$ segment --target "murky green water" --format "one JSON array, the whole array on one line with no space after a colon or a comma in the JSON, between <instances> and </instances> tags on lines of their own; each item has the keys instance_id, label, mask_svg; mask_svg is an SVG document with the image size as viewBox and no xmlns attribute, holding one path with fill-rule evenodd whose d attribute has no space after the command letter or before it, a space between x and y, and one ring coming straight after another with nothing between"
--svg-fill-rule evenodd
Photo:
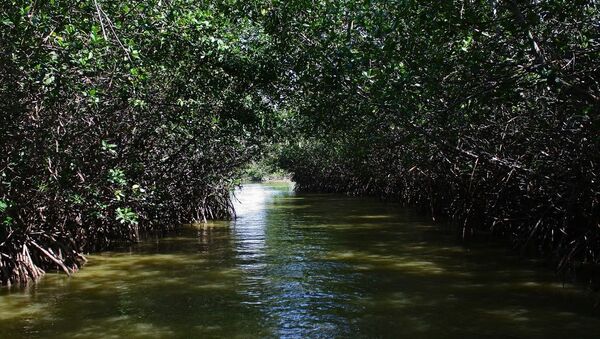
<instances>
[{"instance_id":1,"label":"murky green water","mask_svg":"<svg viewBox=\"0 0 600 339\"><path fill-rule=\"evenodd\" d=\"M294 195L288 186L249 185L238 196L239 219L231 223L215 223L208 226L184 229L176 236L149 241L126 252L93 255L84 270L70 278L54 273L25 291L0 289L0 338L138 338L275 337L310 338L350 337L431 338L600 338L600 316L594 312L592 296L579 289L561 285L550 271L510 255L503 249L476 248L466 249L457 244L453 235L445 233L414 213L380 201L327 195Z\"/></svg>"}]
</instances>

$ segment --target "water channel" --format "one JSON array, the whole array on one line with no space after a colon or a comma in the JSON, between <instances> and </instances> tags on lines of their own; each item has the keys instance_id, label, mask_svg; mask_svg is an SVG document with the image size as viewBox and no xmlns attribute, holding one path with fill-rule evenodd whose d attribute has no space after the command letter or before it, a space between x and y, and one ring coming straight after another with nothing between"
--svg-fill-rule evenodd
<instances>
[{"instance_id":1,"label":"water channel","mask_svg":"<svg viewBox=\"0 0 600 339\"><path fill-rule=\"evenodd\" d=\"M467 248L460 244L452 232L446 231L412 210L374 199L314 194L295 194L289 184L266 185L252 184L237 193L236 205L238 217L235 221L185 227L172 236L150 239L128 249L91 255L85 268L71 277L59 274L48 274L38 283L23 289L0 289L0 338L373 338L600 338L600 317L593 307L593 296L580 287L562 284L554 273L539 263L518 258L503 246L480 244Z\"/></svg>"}]
</instances>

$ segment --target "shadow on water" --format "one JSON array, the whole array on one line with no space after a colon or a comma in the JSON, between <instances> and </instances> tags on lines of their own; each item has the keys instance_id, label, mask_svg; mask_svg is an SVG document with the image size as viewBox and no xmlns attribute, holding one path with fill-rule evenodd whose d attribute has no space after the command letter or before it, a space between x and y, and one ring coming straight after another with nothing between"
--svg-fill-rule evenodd
<instances>
[{"instance_id":1,"label":"shadow on water","mask_svg":"<svg viewBox=\"0 0 600 339\"><path fill-rule=\"evenodd\" d=\"M503 249L486 245L468 249L457 244L453 236L445 234L412 211L375 200L327 195L294 195L288 186L248 185L238 196L237 208L239 217L236 221L187 226L172 236L147 241L128 250L93 255L85 269L70 278L51 273L39 283L24 290L0 290L0 338L93 338L282 337L529 338L600 338L600 317L593 313L592 303L585 291L561 284L552 273L509 254Z\"/></svg>"}]
</instances>

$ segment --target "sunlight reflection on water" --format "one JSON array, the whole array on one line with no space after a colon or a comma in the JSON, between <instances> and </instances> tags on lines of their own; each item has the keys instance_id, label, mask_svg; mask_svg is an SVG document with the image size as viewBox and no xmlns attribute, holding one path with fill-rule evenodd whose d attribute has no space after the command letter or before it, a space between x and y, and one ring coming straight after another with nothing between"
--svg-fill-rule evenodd
<instances>
[{"instance_id":1,"label":"sunlight reflection on water","mask_svg":"<svg viewBox=\"0 0 600 339\"><path fill-rule=\"evenodd\" d=\"M242 189L236 189L234 196L234 207L238 218L242 218L250 216L256 213L265 212L265 206L268 200L270 200L276 191L272 189L263 187L263 186L256 184L248 184Z\"/></svg>"}]
</instances>

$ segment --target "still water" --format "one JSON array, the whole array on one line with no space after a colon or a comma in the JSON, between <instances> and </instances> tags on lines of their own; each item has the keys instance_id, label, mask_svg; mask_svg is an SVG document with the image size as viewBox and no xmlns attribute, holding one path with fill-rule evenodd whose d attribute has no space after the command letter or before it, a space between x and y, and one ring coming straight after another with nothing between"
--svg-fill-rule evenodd
<instances>
[{"instance_id":1,"label":"still water","mask_svg":"<svg viewBox=\"0 0 600 339\"><path fill-rule=\"evenodd\" d=\"M582 289L563 284L547 269L509 254L504 249L481 245L465 249L447 232L410 210L376 200L329 195L295 195L288 184L276 185L247 185L237 196L238 220L185 228L171 237L149 240L125 251L104 253L90 256L88 266L72 277L50 273L39 283L22 290L0 289L0 338L252 338L256 337L329 338L600 338L600 316L593 309L594 298Z\"/></svg>"}]
</instances>

